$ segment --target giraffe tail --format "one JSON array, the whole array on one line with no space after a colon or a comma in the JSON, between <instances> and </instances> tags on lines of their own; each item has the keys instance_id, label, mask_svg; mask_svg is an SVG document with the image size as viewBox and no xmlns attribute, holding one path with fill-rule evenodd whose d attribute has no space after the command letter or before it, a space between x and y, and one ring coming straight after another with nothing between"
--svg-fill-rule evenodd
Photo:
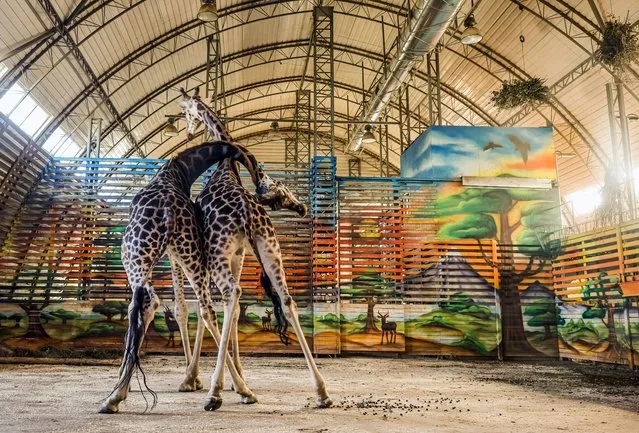
<instances>
[{"instance_id":1,"label":"giraffe tail","mask_svg":"<svg viewBox=\"0 0 639 433\"><path fill-rule=\"evenodd\" d=\"M146 376L141 366L140 361L139 352L145 328L143 312L145 297L145 290L144 286L135 288L129 310L129 326L125 338L125 346L123 360L123 374L120 379L115 388L128 387L134 374L139 371L142 378L142 383L151 396L152 400L151 409L155 408L157 401L157 394L147 385ZM147 405L145 412L149 409L147 401Z\"/></svg>"},{"instance_id":2,"label":"giraffe tail","mask_svg":"<svg viewBox=\"0 0 639 433\"><path fill-rule=\"evenodd\" d=\"M274 331L278 334L281 341L284 345L290 345L290 340L287 333L288 323L285 317L281 304L280 298L274 290L271 282L266 273L262 269L260 280L265 293L271 299L273 306L273 313L277 323Z\"/></svg>"}]
</instances>

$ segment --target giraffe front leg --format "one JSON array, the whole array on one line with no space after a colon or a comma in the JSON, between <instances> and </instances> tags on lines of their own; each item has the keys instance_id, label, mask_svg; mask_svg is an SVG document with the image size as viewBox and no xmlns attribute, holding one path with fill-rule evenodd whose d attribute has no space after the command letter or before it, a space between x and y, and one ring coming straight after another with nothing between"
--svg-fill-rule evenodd
<instances>
[{"instance_id":1,"label":"giraffe front leg","mask_svg":"<svg viewBox=\"0 0 639 433\"><path fill-rule=\"evenodd\" d=\"M211 388L205 400L204 410L213 411L222 406L223 375L231 330L236 308L238 301L238 296L239 286L235 286L231 284L226 288L221 288L226 294L225 311L220 342L218 349L218 354L216 366L211 381Z\"/></svg>"},{"instance_id":2,"label":"giraffe front leg","mask_svg":"<svg viewBox=\"0 0 639 433\"><path fill-rule=\"evenodd\" d=\"M240 376L235 367L232 359L227 350L224 354L226 364L232 377L234 390L241 396L241 403L246 404L252 404L258 401L256 396L249 388ZM220 349L221 343L221 336L217 324L217 320L212 320L213 314L211 314L205 306L201 308L202 319L206 327L213 337L218 347L218 360L221 353ZM220 372L220 379L223 383L223 368ZM219 360L216 366L216 371L219 364ZM225 319L226 321L227 314L225 314Z\"/></svg>"},{"instance_id":3,"label":"giraffe front leg","mask_svg":"<svg viewBox=\"0 0 639 433\"><path fill-rule=\"evenodd\" d=\"M203 340L205 327L199 307L197 311L198 319L195 340L193 351L192 359L187 368L186 379L180 386L179 391L184 392L188 392L202 389L203 385L199 377L199 361L201 353L201 348Z\"/></svg>"}]
</instances>

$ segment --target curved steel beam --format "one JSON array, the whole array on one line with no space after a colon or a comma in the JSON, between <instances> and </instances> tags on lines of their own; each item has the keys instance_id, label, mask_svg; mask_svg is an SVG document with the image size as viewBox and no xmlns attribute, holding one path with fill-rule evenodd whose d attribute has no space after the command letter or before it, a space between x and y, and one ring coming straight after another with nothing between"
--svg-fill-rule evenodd
<instances>
[{"instance_id":1,"label":"curved steel beam","mask_svg":"<svg viewBox=\"0 0 639 433\"><path fill-rule=\"evenodd\" d=\"M546 0L537 0L537 11L520 0L510 0L522 10L527 12L551 27L566 38L589 56L585 62L592 60L592 66L599 65L616 79L620 79L617 73L608 66L599 62L594 62L594 51L590 50L579 42L579 39L586 39L576 37L577 35L571 32L575 28L577 29L591 41L591 48L595 48L593 44L598 44L602 41L597 35L601 30L598 25L574 8L562 1L558 1L567 8L570 9L585 22L592 27L592 32L572 17L566 12ZM538 6L541 4L553 11L554 14L570 24L569 26L560 27L551 19L544 15L544 10ZM639 95L626 83L624 83L624 88L635 100L639 101ZM635 78L639 78L639 74L629 66L628 70Z\"/></svg>"},{"instance_id":2,"label":"curved steel beam","mask_svg":"<svg viewBox=\"0 0 639 433\"><path fill-rule=\"evenodd\" d=\"M301 76L295 75L296 76L280 77L249 84L233 89L226 90L224 96L228 97L236 94L253 90L263 87L289 83L299 83ZM336 88L359 95L362 89L340 82L335 82ZM140 141L140 145L143 145L153 137L161 132L165 125L161 123L148 134ZM166 101L166 103L160 105L156 105L154 111L148 114L152 115L161 110L169 104L177 103L177 95L176 98ZM270 97L275 94L261 94L256 98L242 100L238 103L231 106L239 105L266 97ZM175 82L165 84L166 88L155 89L158 94L165 92L167 88L174 87ZM183 79L187 79L203 70L204 66L199 67L200 71L185 73ZM125 114L127 116L132 115L134 111L142 107L147 102L140 102L135 108ZM389 134L393 142L398 143L400 140ZM130 149L124 156L130 156L135 149ZM292 85L290 93L294 93L297 87ZM397 110L397 105L394 103L391 106ZM289 92L278 92L278 96ZM149 95L149 100L153 99L155 95ZM345 114L338 114L346 119ZM412 117L416 118L415 114L411 113ZM390 119L395 118L389 114ZM417 91L422 92L420 89L414 89ZM105 135L107 133L105 128ZM344 99L343 97L338 99Z\"/></svg>"},{"instance_id":3,"label":"curved steel beam","mask_svg":"<svg viewBox=\"0 0 639 433\"><path fill-rule=\"evenodd\" d=\"M308 42L304 40L299 40L295 41L288 41L251 48L234 53L224 57L222 61L230 63L237 61L246 56L255 55L275 50L283 50L289 48L304 48ZM481 118L488 124L497 124L496 120L468 98L461 94L445 83L441 83L445 92L453 98L458 100ZM335 48L338 53L335 60L345 64L359 67L360 66L343 60L340 52L350 55L355 55L365 57L381 63L384 59L380 54L347 46L338 45ZM75 104L65 111L71 112L82 102L82 98L76 98ZM425 73L418 71L415 76L426 82L427 78ZM52 122L47 129L54 130L61 121L61 119L56 122ZM121 89L125 84L121 83L120 87L114 87L110 86L112 94ZM448 106L449 109L454 112L464 119L464 115L452 107ZM130 76L133 78L149 69L151 66L141 69L136 75ZM251 63L251 66L259 66L265 63L263 60L262 63ZM81 124L92 116L90 112L85 119L79 123ZM110 131L109 126L105 130L105 138ZM158 93L157 92L144 99L155 97ZM191 44L183 46L182 49L186 49ZM367 68L373 72L377 70L373 68ZM42 135L51 132L45 130ZM200 72L199 71L193 71L192 75Z\"/></svg>"},{"instance_id":4,"label":"curved steel beam","mask_svg":"<svg viewBox=\"0 0 639 433\"><path fill-rule=\"evenodd\" d=\"M254 132L239 136L235 138L235 141L240 142L263 135L270 130L266 128L263 130ZM184 140L173 146L159 157L161 159L167 158L172 154L188 144L188 140ZM379 156L371 152L367 149L363 149L362 153L376 160L379 160ZM334 137L334 140L342 145L342 147L346 145L345 139L338 137ZM362 159L363 162L377 170L379 167L366 159ZM280 128L280 132L286 132L295 133L294 128ZM400 172L399 168L389 162L389 165L393 171L397 174ZM201 137L205 132L201 130L194 135L194 139ZM252 145L247 145L247 147L251 147L261 144L257 143ZM327 134L324 132L320 131L321 136Z\"/></svg>"},{"instance_id":5,"label":"curved steel beam","mask_svg":"<svg viewBox=\"0 0 639 433\"><path fill-rule=\"evenodd\" d=\"M283 111L290 110L294 116L295 104L290 104L257 109L252 111L243 113L244 117L251 117L273 112L279 113ZM256 125L254 124L242 126L238 128L233 128L233 134L239 137L245 137L241 133L242 130ZM144 138L149 142L150 136L160 134L164 128L165 123ZM177 145L173 145L168 153L171 153L188 143L188 140L182 140ZM149 155L161 149L169 140L157 144L159 145L148 151ZM336 112L335 117L341 120L350 120L345 114ZM389 134L389 139L399 146L399 140L395 137ZM294 122L294 117L279 120L281 122ZM368 149L366 149L368 155L379 158L376 154ZM335 126L345 131L344 124L339 124ZM183 128L178 128L179 133L186 130ZM264 128L263 132L268 132L269 128ZM197 135L201 135L204 131L199 131ZM341 142L345 143L346 140L340 138ZM394 164L390 164L396 169L399 170ZM399 156L399 153L393 152L395 155ZM131 152L124 157L130 156ZM281 127L282 130L287 127ZM234 137L238 142L240 140ZM258 122L261 123L269 123L267 122ZM241 135L237 135L239 131Z\"/></svg>"}]
</instances>

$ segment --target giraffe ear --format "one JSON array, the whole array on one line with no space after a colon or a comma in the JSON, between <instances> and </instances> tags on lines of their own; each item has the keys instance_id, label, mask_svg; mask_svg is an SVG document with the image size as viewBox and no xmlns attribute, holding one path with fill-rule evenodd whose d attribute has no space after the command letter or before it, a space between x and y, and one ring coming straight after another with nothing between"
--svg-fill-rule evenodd
<instances>
[{"instance_id":1,"label":"giraffe ear","mask_svg":"<svg viewBox=\"0 0 639 433\"><path fill-rule=\"evenodd\" d=\"M199 92L200 88L199 86L195 88L194 92L193 97L199 97Z\"/></svg>"}]
</instances>

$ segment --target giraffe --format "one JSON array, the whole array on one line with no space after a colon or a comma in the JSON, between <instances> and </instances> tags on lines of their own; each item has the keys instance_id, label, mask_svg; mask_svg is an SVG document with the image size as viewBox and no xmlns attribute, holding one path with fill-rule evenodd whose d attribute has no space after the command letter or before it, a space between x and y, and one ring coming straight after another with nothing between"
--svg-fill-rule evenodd
<instances>
[{"instance_id":1,"label":"giraffe","mask_svg":"<svg viewBox=\"0 0 639 433\"><path fill-rule=\"evenodd\" d=\"M141 367L138 353L147 329L160 303L150 281L152 268L166 252L169 257L175 282L177 274L183 272L189 280L199 302L199 314L207 328L219 342L219 336L208 285L209 280L202 252L202 234L199 222L200 214L190 198L190 188L197 178L211 165L226 158L240 162L248 168L256 187L258 199L276 206L283 204L276 191L261 170L252 154L232 144L215 142L199 145L182 152L167 162L134 198L130 208L130 218L122 239L122 259L133 294L129 309L129 326L125 339L125 348L118 381L114 389L100 407L99 413L116 413L120 403L128 396L130 379L136 371L140 371L145 385L152 397L154 406L157 400L156 394L146 385L146 379ZM187 359L187 376L184 385L194 388L202 387L192 366L188 335L186 325L187 314L183 291L176 294L177 303L176 314ZM254 394L239 381L239 377L231 362L229 369L236 385L235 389L242 397L242 403L252 403L256 401ZM201 340L204 330L203 326L198 325L197 336ZM175 285L176 291L181 288Z\"/></svg>"},{"instance_id":2,"label":"giraffe","mask_svg":"<svg viewBox=\"0 0 639 433\"><path fill-rule=\"evenodd\" d=\"M284 342L288 342L286 335L287 321L291 323L304 353L311 376L311 381L316 393L316 405L322 408L332 406L332 401L326 389L325 382L315 363L299 322L296 304L288 292L279 245L272 222L263 206L242 186L237 165L228 158L219 163L209 181L195 201L203 213L203 235L207 269L215 285L221 292L225 306L224 318L216 365L211 381L211 388L206 398L204 408L213 411L222 406L223 374L230 337L233 336L233 363L238 372L242 371L237 344L237 326L241 291L239 279L244 259L246 243L251 247L262 269L261 281L266 292L271 296L278 325L277 329ZM197 89L191 98L183 91L182 107L187 121L187 133L191 138L199 120L205 124L214 137L231 138L213 111L201 101ZM244 389L248 388L241 375L238 382L234 376L234 386ZM296 199L291 194L286 196L288 200ZM282 188L288 190L284 185L278 184Z\"/></svg>"},{"instance_id":3,"label":"giraffe","mask_svg":"<svg viewBox=\"0 0 639 433\"><path fill-rule=\"evenodd\" d=\"M199 87L195 87L192 97L182 88L180 90L182 97L178 102L186 120L187 139L193 139L195 130L202 124L208 131L212 139L228 142L233 140L215 111L202 101L199 94ZM296 212L301 216L306 215L306 208L284 184L277 180L273 180L260 169L257 173L261 184L267 189L272 192L269 197L260 196L260 203L269 205L273 210L286 209ZM237 344L237 324L235 323L232 333L233 350L232 351L234 362L239 373L243 378L243 372L239 357L239 348ZM193 371L198 371L199 346L197 338L194 349L194 360ZM184 384L180 387L180 391L187 391L194 390ZM239 148L250 154L248 150L239 144L233 143ZM283 342L288 343L282 332L281 337ZM279 325L286 327L286 321Z\"/></svg>"}]
</instances>

